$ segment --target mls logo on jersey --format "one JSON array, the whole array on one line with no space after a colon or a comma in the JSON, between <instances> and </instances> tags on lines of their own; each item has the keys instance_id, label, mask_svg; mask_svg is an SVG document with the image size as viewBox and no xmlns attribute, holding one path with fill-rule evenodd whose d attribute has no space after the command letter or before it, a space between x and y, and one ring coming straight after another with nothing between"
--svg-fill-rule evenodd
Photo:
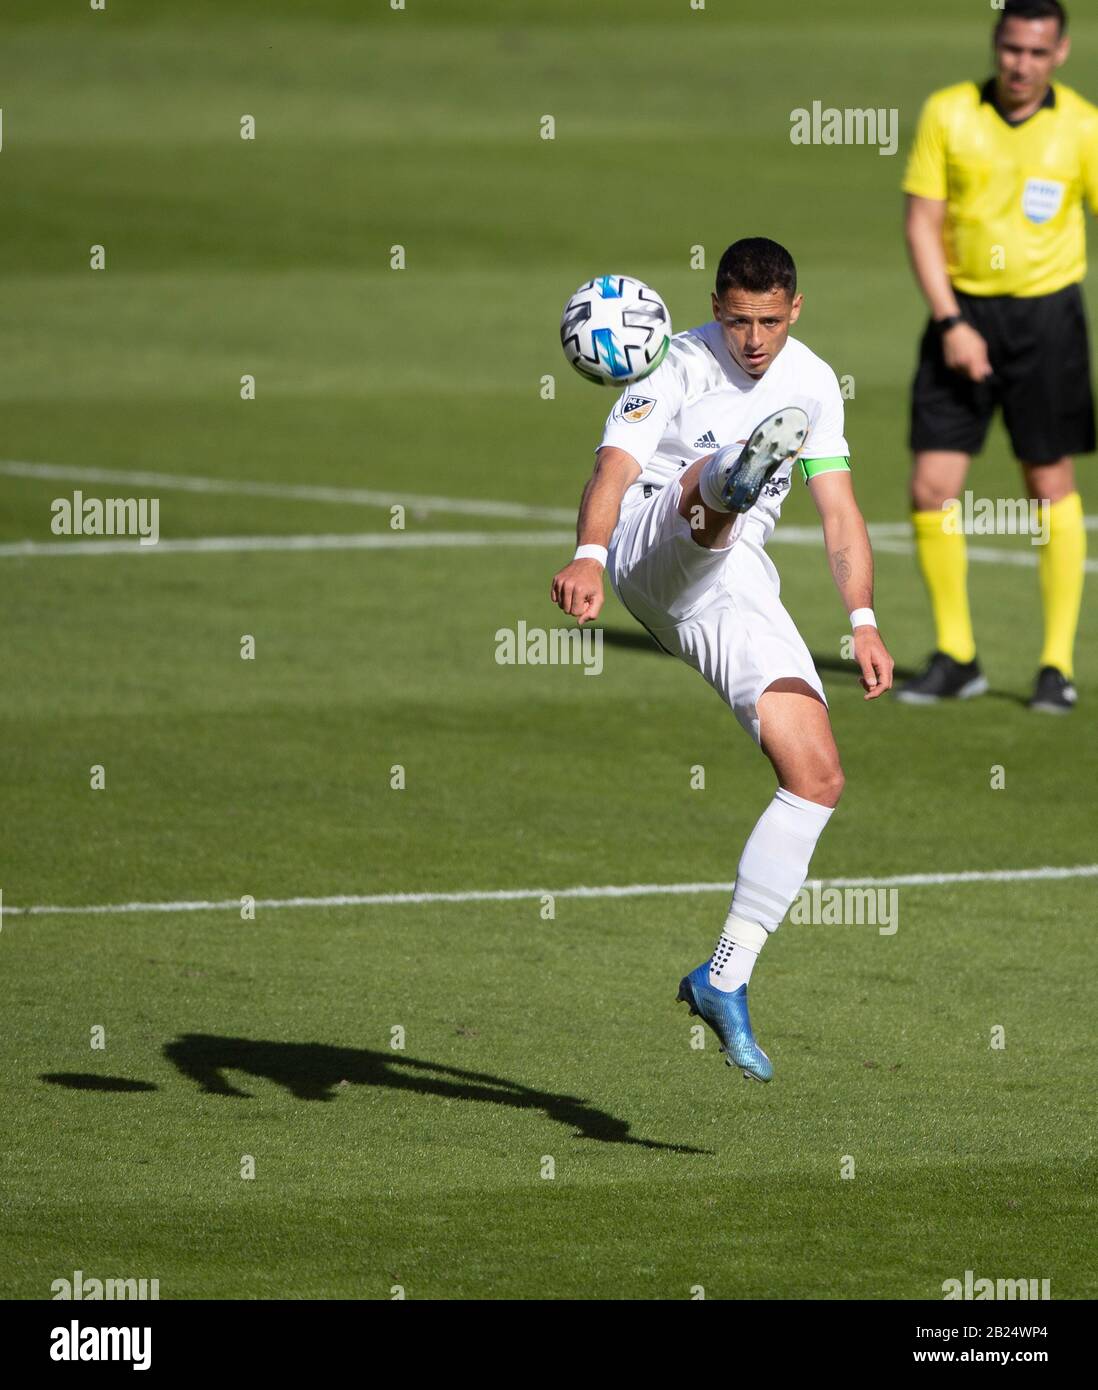
<instances>
[{"instance_id":1,"label":"mls logo on jersey","mask_svg":"<svg viewBox=\"0 0 1098 1390\"><path fill-rule=\"evenodd\" d=\"M1042 224L1053 218L1060 211L1066 186L1061 182L1031 178L1026 181L1023 193L1023 211L1027 219L1036 224Z\"/></svg>"},{"instance_id":2,"label":"mls logo on jersey","mask_svg":"<svg viewBox=\"0 0 1098 1390\"><path fill-rule=\"evenodd\" d=\"M626 397L619 406L620 417L624 420L631 423L638 423L644 420L651 412L656 402L653 398L633 394Z\"/></svg>"}]
</instances>

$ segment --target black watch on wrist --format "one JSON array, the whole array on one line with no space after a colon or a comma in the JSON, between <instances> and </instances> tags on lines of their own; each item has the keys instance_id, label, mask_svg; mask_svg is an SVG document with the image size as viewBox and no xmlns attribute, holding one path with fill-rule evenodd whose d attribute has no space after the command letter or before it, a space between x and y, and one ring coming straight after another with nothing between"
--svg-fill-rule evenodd
<instances>
[{"instance_id":1,"label":"black watch on wrist","mask_svg":"<svg viewBox=\"0 0 1098 1390\"><path fill-rule=\"evenodd\" d=\"M956 313L935 321L935 326L941 335L964 321L963 317L960 313Z\"/></svg>"}]
</instances>

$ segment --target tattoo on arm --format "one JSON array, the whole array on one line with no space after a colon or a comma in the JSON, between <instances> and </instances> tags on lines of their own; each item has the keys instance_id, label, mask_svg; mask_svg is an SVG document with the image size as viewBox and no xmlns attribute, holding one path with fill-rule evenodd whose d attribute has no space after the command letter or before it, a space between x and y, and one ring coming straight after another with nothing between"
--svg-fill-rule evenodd
<instances>
[{"instance_id":1,"label":"tattoo on arm","mask_svg":"<svg viewBox=\"0 0 1098 1390\"><path fill-rule=\"evenodd\" d=\"M846 547L834 552L831 557L831 566L836 584L842 586L850 579L852 571L848 557L850 548Z\"/></svg>"}]
</instances>

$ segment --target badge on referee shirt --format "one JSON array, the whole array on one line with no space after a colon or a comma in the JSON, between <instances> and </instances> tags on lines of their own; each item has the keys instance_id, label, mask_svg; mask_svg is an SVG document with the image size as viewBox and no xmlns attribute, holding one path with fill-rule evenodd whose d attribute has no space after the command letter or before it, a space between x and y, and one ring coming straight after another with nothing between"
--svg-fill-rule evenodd
<instances>
[{"instance_id":1,"label":"badge on referee shirt","mask_svg":"<svg viewBox=\"0 0 1098 1390\"><path fill-rule=\"evenodd\" d=\"M1060 211L1066 186L1061 182L1034 178L1026 179L1023 191L1022 206L1026 218L1036 224L1042 224L1052 219Z\"/></svg>"}]
</instances>

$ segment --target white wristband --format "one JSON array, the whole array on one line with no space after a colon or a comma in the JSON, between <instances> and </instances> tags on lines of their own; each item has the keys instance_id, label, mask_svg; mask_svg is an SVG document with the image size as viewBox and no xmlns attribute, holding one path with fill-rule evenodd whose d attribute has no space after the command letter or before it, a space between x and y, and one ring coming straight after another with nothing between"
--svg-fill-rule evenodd
<instances>
[{"instance_id":1,"label":"white wristband","mask_svg":"<svg viewBox=\"0 0 1098 1390\"><path fill-rule=\"evenodd\" d=\"M574 560L591 558L597 560L605 570L608 554L607 548L597 544L583 544L578 546L574 556Z\"/></svg>"},{"instance_id":2,"label":"white wristband","mask_svg":"<svg viewBox=\"0 0 1098 1390\"><path fill-rule=\"evenodd\" d=\"M852 630L860 626L867 625L876 628L877 624L873 610L870 608L859 608L850 613L850 619Z\"/></svg>"}]
</instances>

